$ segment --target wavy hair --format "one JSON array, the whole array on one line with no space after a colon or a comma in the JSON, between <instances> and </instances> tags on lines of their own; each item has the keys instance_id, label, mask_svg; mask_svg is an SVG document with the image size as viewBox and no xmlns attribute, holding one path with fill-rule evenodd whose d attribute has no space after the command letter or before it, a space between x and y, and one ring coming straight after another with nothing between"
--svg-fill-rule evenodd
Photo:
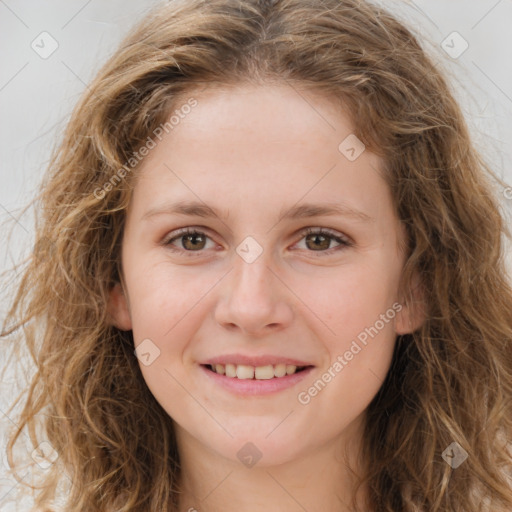
<instances>
[{"instance_id":1,"label":"wavy hair","mask_svg":"<svg viewBox=\"0 0 512 512\"><path fill-rule=\"evenodd\" d=\"M406 259L401 284L411 302L414 273L420 275L427 320L414 333L397 337L392 363L383 385L367 409L363 449L365 467L359 483L367 486L373 512L478 512L489 506L493 512L512 511L511 452L508 440L512 438L512 290L504 259L504 237L510 237L496 193L503 184L475 148L460 108L440 70L404 23L377 5L361 0L172 0L159 5L140 21L96 76L75 107L62 139L54 150L37 198L36 241L25 262L1 334L29 351L36 368L8 445L10 465L15 468L13 449L25 426L34 445L47 440L59 456L47 470L36 495L36 510L53 511L59 484L67 474L66 512L101 511L136 512L176 510L179 487L179 458L171 420L147 388L135 357L132 334L112 326L107 308L109 291L120 278L120 250L125 214L138 168L126 164L196 89L222 85L285 83L293 87L308 89L340 103L349 113L357 135L370 151L380 155L399 219L407 229ZM455 441L469 456L456 470L442 455Z\"/></svg>"}]
</instances>

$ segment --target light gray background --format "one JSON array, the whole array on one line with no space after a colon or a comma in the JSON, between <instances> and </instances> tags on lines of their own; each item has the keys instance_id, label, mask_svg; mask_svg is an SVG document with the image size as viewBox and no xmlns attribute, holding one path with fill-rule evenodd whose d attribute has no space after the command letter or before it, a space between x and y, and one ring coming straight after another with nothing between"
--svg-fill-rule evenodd
<instances>
[{"instance_id":1,"label":"light gray background","mask_svg":"<svg viewBox=\"0 0 512 512\"><path fill-rule=\"evenodd\" d=\"M72 107L106 58L111 55L120 39L147 10L159 2L155 0L46 0L0 0L0 221L10 218L16 218L12 241L7 248L5 225L1 227L0 272L27 252L33 238L33 220L31 211L20 217L21 208L33 197L52 148L65 126ZM373 0L388 8L404 19L420 34L426 48L448 75L455 93L465 113L476 144L500 176L512 187L512 0L403 0L385 1ZM12 500L19 487L5 472L6 456L0 457L0 510L15 510ZM14 379L0 384L0 435L13 422L3 413L16 385ZM502 192L503 212L509 224L512 217L512 190ZM48 32L59 46L48 58L43 58L30 45L39 45L39 52L50 49L51 40L41 32ZM461 56L454 58L443 50L443 40L457 51L466 40L469 47ZM0 283L0 314L4 314L8 287L5 281ZM508 261L512 268L512 252L508 246Z\"/></svg>"}]
</instances>

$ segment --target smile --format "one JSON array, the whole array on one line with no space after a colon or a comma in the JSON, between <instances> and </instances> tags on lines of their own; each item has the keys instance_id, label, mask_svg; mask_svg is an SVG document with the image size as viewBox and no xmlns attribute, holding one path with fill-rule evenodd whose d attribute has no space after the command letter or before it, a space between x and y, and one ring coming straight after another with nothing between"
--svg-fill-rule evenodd
<instances>
[{"instance_id":1,"label":"smile","mask_svg":"<svg viewBox=\"0 0 512 512\"><path fill-rule=\"evenodd\" d=\"M210 365L205 365L207 369L220 375L224 375L229 378L242 379L268 380L276 378L282 378L288 375L292 375L300 372L306 369L306 366L298 366L287 364L268 365L255 367L253 366L241 364L212 364Z\"/></svg>"},{"instance_id":2,"label":"smile","mask_svg":"<svg viewBox=\"0 0 512 512\"><path fill-rule=\"evenodd\" d=\"M257 366L242 364L213 362L198 365L208 382L207 387L213 385L215 389L219 387L237 396L261 396L270 395L296 386L314 371L315 365L300 366L287 363L269 364L261 364Z\"/></svg>"}]
</instances>

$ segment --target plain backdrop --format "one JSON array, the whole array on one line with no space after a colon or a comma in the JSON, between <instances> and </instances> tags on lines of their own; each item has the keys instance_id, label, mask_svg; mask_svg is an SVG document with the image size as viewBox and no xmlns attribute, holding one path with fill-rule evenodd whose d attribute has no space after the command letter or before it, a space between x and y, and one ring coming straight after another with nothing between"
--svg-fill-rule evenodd
<instances>
[{"instance_id":1,"label":"plain backdrop","mask_svg":"<svg viewBox=\"0 0 512 512\"><path fill-rule=\"evenodd\" d=\"M69 117L71 109L99 68L113 52L120 39L145 12L159 2L152 0L0 0L0 222L10 218L14 226L11 244L6 245L7 228L1 224L0 272L27 253L33 238L33 218L30 210L21 217L21 209L33 196L47 164L51 148L57 143ZM394 12L418 33L426 49L445 71L467 118L475 143L498 174L512 187L512 0L409 0L375 1ZM0 510L14 510L13 498L19 487L5 471L6 460L3 454L0 458ZM12 427L13 421L4 412L16 386L14 380L0 383L0 441L6 427ZM512 188L502 194L503 213L509 224L512 217ZM9 292L9 280L0 281L0 313L4 316ZM512 260L510 247L507 248L508 262Z\"/></svg>"}]
</instances>

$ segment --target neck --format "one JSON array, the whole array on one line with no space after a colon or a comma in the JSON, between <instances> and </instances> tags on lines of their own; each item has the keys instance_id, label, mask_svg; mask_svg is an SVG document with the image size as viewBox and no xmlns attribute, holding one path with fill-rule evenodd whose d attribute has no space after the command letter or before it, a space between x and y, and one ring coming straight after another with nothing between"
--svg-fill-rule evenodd
<instances>
[{"instance_id":1,"label":"neck","mask_svg":"<svg viewBox=\"0 0 512 512\"><path fill-rule=\"evenodd\" d=\"M360 474L359 452L361 440L360 436L351 436L350 444L338 439L310 449L293 458L278 465L245 467L237 461L223 457L202 444L175 424L180 455L181 475L181 492L178 512L223 512L227 510L242 510L246 512L259 512L263 510L294 512L325 510L336 512L352 512L351 501L356 479L348 467L352 468L356 474ZM365 502L364 496L358 496L358 504ZM361 510L369 510L367 506Z\"/></svg>"}]
</instances>

